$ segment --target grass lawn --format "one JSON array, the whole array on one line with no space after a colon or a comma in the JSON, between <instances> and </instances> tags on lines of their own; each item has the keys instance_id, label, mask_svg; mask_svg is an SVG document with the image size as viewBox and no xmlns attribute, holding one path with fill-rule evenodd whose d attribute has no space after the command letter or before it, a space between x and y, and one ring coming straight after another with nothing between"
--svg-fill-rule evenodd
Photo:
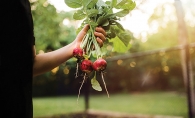
<instances>
[{"instance_id":1,"label":"grass lawn","mask_svg":"<svg viewBox=\"0 0 195 118\"><path fill-rule=\"evenodd\" d=\"M184 95L175 93L167 92L157 92L155 93L146 93L114 94L110 94L110 98L108 98L106 94L104 95L98 95L90 96L90 109L96 110L109 111L113 111L125 113L136 114L157 115L184 116L182 117L187 118L187 101L185 94ZM62 97L57 97L39 98L35 98L33 99L34 111L34 116L47 116L57 114L62 114L74 112L83 111L84 109L84 101L83 96L80 96L78 105L77 102L77 96L66 96Z\"/></svg>"}]
</instances>

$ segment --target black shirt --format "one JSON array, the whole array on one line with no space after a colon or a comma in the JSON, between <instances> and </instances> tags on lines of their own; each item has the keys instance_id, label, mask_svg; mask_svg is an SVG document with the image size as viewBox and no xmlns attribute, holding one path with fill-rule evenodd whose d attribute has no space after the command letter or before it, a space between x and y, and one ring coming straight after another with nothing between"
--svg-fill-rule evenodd
<instances>
[{"instance_id":1,"label":"black shirt","mask_svg":"<svg viewBox=\"0 0 195 118\"><path fill-rule=\"evenodd\" d=\"M0 63L0 103L1 107L0 114L0 118L32 118L32 77L33 57L32 48L34 44L33 24L30 5L28 0L2 0L0 4L0 12L1 17L0 24Z\"/></svg>"}]
</instances>

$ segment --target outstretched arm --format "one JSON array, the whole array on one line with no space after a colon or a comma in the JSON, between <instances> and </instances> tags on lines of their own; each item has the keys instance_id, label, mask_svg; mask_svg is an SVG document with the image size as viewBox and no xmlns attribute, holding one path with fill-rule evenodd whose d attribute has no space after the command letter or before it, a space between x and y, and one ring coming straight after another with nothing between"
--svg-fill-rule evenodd
<instances>
[{"instance_id":1,"label":"outstretched arm","mask_svg":"<svg viewBox=\"0 0 195 118\"><path fill-rule=\"evenodd\" d=\"M57 50L46 53L36 55L35 49L35 45L33 48L34 52L34 59L33 72L33 76L34 76L45 73L45 72L49 71L58 66L64 62L65 62L69 59L73 57L73 55L72 53L74 48L79 47L81 42L83 38L87 32L89 28L89 27L87 24L80 32L77 36L75 40L71 43ZM104 41L105 41L105 35L106 35L105 31L101 27L97 27L95 32L94 33L97 38L97 42L98 42L100 46L102 46Z\"/></svg>"}]
</instances>

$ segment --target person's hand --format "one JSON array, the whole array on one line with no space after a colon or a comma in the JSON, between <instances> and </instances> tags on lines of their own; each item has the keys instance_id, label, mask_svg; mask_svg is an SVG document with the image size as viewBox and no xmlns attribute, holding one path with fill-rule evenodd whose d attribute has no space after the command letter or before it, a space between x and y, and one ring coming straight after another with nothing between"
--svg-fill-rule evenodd
<instances>
[{"instance_id":1,"label":"person's hand","mask_svg":"<svg viewBox=\"0 0 195 118\"><path fill-rule=\"evenodd\" d=\"M101 47L102 47L104 42L106 39L106 34L105 30L101 27L96 27L95 30L94 34L96 37L96 39L98 43L100 46ZM89 25L85 25L82 30L81 30L77 36L75 42L76 40L76 47L79 47L81 42L82 42L82 40L87 33L87 32L89 29L90 28Z\"/></svg>"}]
</instances>

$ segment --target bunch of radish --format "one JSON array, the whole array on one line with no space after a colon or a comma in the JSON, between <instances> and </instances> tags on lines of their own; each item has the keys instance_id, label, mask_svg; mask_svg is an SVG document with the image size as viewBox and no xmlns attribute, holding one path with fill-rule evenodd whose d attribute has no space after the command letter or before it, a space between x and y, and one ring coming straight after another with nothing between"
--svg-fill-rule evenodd
<instances>
[{"instance_id":1,"label":"bunch of radish","mask_svg":"<svg viewBox=\"0 0 195 118\"><path fill-rule=\"evenodd\" d=\"M83 85L85 81L88 77L88 73L89 74L94 71L95 71L95 76L91 79L91 83L93 88L98 91L101 91L102 90L100 86L100 85L96 79L96 72L99 72L100 73L106 90L108 96L109 98L109 94L107 89L106 84L104 80L104 70L105 70L107 66L107 62L102 58L98 58L97 60L93 62L86 57L88 56L84 56L84 50L81 48L75 48L73 51L73 56L78 59L77 60L76 72L75 77L78 77L79 76L78 71L79 73L79 69L84 73L81 73L85 76L83 76L83 80L79 89L78 97L79 99L80 92ZM77 100L78 102L78 99Z\"/></svg>"},{"instance_id":2,"label":"bunch of radish","mask_svg":"<svg viewBox=\"0 0 195 118\"><path fill-rule=\"evenodd\" d=\"M89 24L90 28L85 36L82 41L80 47L75 48L73 52L74 57L78 58L77 59L76 76L74 77L78 77L79 75L78 71L79 69L83 72L84 76L83 77L83 81L79 90L79 95L82 86L86 79L89 74L94 71L95 73L94 77L91 79L91 83L93 88L98 91L102 90L97 80L96 79L96 72L100 73L108 96L109 98L109 96L104 79L104 72L107 66L107 62L103 59L103 55L105 57L107 51L105 47L106 46L108 45L105 44L111 44L113 49L111 50L118 52L124 52L128 50L130 46L131 33L123 28L123 27L118 21L123 17L129 14L130 11L134 9L136 5L134 1L130 0L65 0L66 5L77 10L75 12L72 17L76 20L83 20L81 25L78 29L77 32L78 32L82 29L84 25ZM107 36L106 35L107 41L108 42L103 44L104 47L100 47L97 42L94 34L95 30L95 28L100 26L105 29ZM97 60L93 62L89 58L93 57Z\"/></svg>"}]
</instances>

